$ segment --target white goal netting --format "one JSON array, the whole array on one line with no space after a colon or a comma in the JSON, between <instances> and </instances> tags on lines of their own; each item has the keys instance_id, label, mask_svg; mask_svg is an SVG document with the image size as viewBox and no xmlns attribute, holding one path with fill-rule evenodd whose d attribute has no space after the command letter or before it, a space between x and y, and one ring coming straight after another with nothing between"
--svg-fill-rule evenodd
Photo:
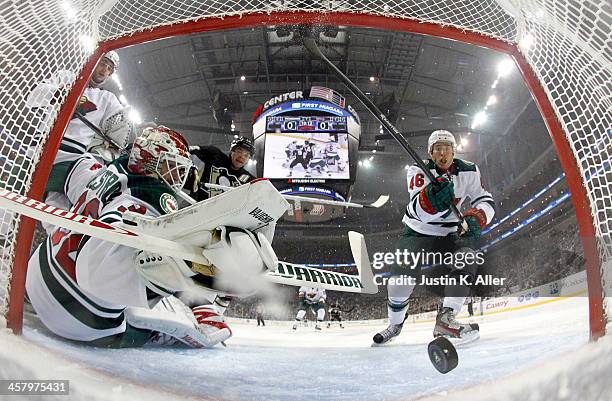
<instances>
[{"instance_id":1,"label":"white goal netting","mask_svg":"<svg viewBox=\"0 0 612 401\"><path fill-rule=\"evenodd\" d=\"M602 279L610 276L612 216L612 159L611 38L612 14L609 0L596 1L574 0L391 0L387 1L361 0L245 0L223 1L168 0L148 1L116 0L0 0L0 167L2 187L25 195L37 188L39 195L44 185L35 177L50 166L38 165L53 126L69 91L61 91L36 111L26 106L27 97L38 82L62 71L69 71L77 78L99 44L172 25L187 26L189 22L219 20L244 19L245 23L274 25L300 22L300 18L291 17L291 13L309 12L325 21L327 16L340 13L344 16L363 14L431 23L517 45L545 92L554 114L544 118L558 120L577 165L576 170L586 191L588 215L592 220L600 259L598 275L606 294L612 294L609 281ZM10 304L11 276L21 271L25 266L13 267L15 254L20 244L15 240L19 225L18 216L0 210L0 316L6 315Z\"/></svg>"}]
</instances>

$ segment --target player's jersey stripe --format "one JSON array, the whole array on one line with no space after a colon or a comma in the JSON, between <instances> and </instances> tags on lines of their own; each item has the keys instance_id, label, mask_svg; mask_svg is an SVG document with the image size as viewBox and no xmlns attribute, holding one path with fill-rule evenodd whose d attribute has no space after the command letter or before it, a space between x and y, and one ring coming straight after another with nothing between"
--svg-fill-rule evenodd
<instances>
[{"instance_id":1,"label":"player's jersey stripe","mask_svg":"<svg viewBox=\"0 0 612 401\"><path fill-rule=\"evenodd\" d=\"M71 153L85 153L86 151L86 147L82 144L79 142L69 138L65 137L64 137L61 142L60 149ZM62 149L62 147L64 147L71 150Z\"/></svg>"},{"instance_id":2,"label":"player's jersey stripe","mask_svg":"<svg viewBox=\"0 0 612 401\"><path fill-rule=\"evenodd\" d=\"M61 286L71 293L75 298L77 297L88 304L92 308L96 309L102 314L108 315L110 317L114 317L123 312L123 308L112 308L103 306L92 300L80 290L70 277L67 276L60 265L50 256L49 250L45 247L41 247L41 251L44 251L47 257L45 261L49 262L45 265L53 272L65 283ZM59 279L56 277L56 281L61 284Z\"/></svg>"},{"instance_id":3,"label":"player's jersey stripe","mask_svg":"<svg viewBox=\"0 0 612 401\"><path fill-rule=\"evenodd\" d=\"M83 324L91 328L99 330L103 330L115 328L121 326L124 321L123 311L118 309L114 310L109 309L98 306L93 301L86 299L91 304L103 310L114 312L118 316L114 317L109 317L101 316L89 310L58 281L53 272L62 274L61 269L54 268L47 262L51 260L48 256L48 251L45 246L41 246L39 254L39 262L41 274L46 285L52 295L64 308L68 313Z\"/></svg>"},{"instance_id":4,"label":"player's jersey stripe","mask_svg":"<svg viewBox=\"0 0 612 401\"><path fill-rule=\"evenodd\" d=\"M111 211L102 215L98 220L108 224L111 224L116 222L121 221L121 213L115 211ZM91 240L91 236L83 235L77 249L77 256L90 238Z\"/></svg>"},{"instance_id":5,"label":"player's jersey stripe","mask_svg":"<svg viewBox=\"0 0 612 401\"><path fill-rule=\"evenodd\" d=\"M482 196L477 198L470 203L473 205L479 204L478 203L486 200L494 203L492 196L488 195L484 195Z\"/></svg>"}]
</instances>

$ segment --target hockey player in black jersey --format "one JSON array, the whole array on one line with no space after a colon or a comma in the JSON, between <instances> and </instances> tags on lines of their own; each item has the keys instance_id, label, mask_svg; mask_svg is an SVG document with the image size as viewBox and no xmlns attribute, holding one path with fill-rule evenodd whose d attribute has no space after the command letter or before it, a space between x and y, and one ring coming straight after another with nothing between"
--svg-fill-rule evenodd
<instances>
[{"instance_id":1,"label":"hockey player in black jersey","mask_svg":"<svg viewBox=\"0 0 612 401\"><path fill-rule=\"evenodd\" d=\"M344 328L342 321L341 313L343 312L339 306L338 302L336 302L334 306L330 307L329 312L330 319L327 324L327 328L331 328L331 323L335 321L339 324L340 328Z\"/></svg>"},{"instance_id":2,"label":"hockey player in black jersey","mask_svg":"<svg viewBox=\"0 0 612 401\"><path fill-rule=\"evenodd\" d=\"M244 168L254 154L254 146L250 139L244 137L240 137L233 140L230 147L229 156L215 146L190 146L190 151L195 166L192 170L185 186L195 200L200 201L216 195L222 192L223 190L207 188L204 184L215 184L236 187L247 183L256 178Z\"/></svg>"}]
</instances>

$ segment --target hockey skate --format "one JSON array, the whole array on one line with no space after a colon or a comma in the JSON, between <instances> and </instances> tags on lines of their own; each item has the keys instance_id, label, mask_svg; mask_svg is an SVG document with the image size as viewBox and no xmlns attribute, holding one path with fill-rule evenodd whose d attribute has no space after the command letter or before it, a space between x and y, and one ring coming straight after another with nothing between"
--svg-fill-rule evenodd
<instances>
[{"instance_id":1,"label":"hockey skate","mask_svg":"<svg viewBox=\"0 0 612 401\"><path fill-rule=\"evenodd\" d=\"M315 330L319 331L323 330L321 328L320 322L317 322L315 326Z\"/></svg>"},{"instance_id":2,"label":"hockey skate","mask_svg":"<svg viewBox=\"0 0 612 401\"><path fill-rule=\"evenodd\" d=\"M461 323L456 320L453 309L448 307L444 307L439 312L436 319L436 324L433 331L433 336L438 337L443 336L452 340L457 339L461 341L453 341L453 343L462 343L474 341L479 338L479 326L475 323Z\"/></svg>"},{"instance_id":3,"label":"hockey skate","mask_svg":"<svg viewBox=\"0 0 612 401\"><path fill-rule=\"evenodd\" d=\"M376 346L384 344L392 340L392 339L400 334L403 326L403 322L402 324L391 324L385 329L378 333L374 335L373 340L373 345L371 346Z\"/></svg>"}]
</instances>

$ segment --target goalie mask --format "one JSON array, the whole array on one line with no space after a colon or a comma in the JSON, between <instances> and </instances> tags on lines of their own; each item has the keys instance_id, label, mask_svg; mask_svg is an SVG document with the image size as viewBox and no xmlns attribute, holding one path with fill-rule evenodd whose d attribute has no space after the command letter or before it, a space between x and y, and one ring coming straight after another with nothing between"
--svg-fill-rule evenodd
<instances>
[{"instance_id":1,"label":"goalie mask","mask_svg":"<svg viewBox=\"0 0 612 401\"><path fill-rule=\"evenodd\" d=\"M169 128L162 126L144 129L141 135L136 138L132 149L129 158L128 166L131 171L137 174L154 175L162 180L175 191L181 190L187 178L189 170L192 165L192 161L189 157L188 144L181 134Z\"/></svg>"}]
</instances>

